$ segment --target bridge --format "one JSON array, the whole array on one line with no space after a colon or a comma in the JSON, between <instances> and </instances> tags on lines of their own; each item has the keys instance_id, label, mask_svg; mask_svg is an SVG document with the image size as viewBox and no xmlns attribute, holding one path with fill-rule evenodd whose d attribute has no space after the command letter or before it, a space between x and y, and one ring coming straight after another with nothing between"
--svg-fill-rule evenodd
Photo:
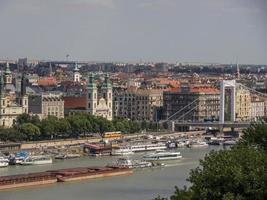
<instances>
[{"instance_id":1,"label":"bridge","mask_svg":"<svg viewBox=\"0 0 267 200\"><path fill-rule=\"evenodd\" d=\"M171 124L171 128L174 132L175 127L215 127L220 129L220 131L227 127L234 129L235 128L244 128L249 127L253 120L254 119L250 119L246 121L236 121L236 114L235 107L236 101L235 103L236 97L235 98L236 87L238 86L247 90L251 93L255 94L264 98L267 99L267 94L262 93L248 87L242 84L238 83L234 80L222 80L220 86L220 102L219 117L219 121L207 122L189 120L185 120L186 116L195 111L200 105L195 102L199 101L200 97L194 100L185 106L181 109L175 112L165 120L161 120L160 123L168 122L170 126ZM230 121L225 121L224 117L225 109L225 89L230 89Z\"/></svg>"}]
</instances>

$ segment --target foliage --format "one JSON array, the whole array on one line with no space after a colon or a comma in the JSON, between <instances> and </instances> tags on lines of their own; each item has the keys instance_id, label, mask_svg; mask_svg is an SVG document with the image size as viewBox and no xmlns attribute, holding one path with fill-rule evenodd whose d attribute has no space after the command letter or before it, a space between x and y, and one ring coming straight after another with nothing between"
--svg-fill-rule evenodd
<instances>
[{"instance_id":1,"label":"foliage","mask_svg":"<svg viewBox=\"0 0 267 200\"><path fill-rule=\"evenodd\" d=\"M244 135L240 143L228 150L212 151L202 160L200 160L200 165L191 171L188 180L191 183L189 188L180 189L176 187L175 192L169 199L172 200L181 200L185 199L200 200L204 199L209 200L217 199L220 200L248 200L253 199L257 200L266 199L267 195L267 172L266 137L266 122L259 122L261 123L254 124L244 131ZM157 197L156 200L168 200L168 198Z\"/></svg>"},{"instance_id":2,"label":"foliage","mask_svg":"<svg viewBox=\"0 0 267 200\"><path fill-rule=\"evenodd\" d=\"M31 123L23 123L19 128L19 132L23 134L25 136L26 136L27 139L32 140L33 140L39 137L40 135L40 131L39 127L38 127L35 125Z\"/></svg>"},{"instance_id":3,"label":"foliage","mask_svg":"<svg viewBox=\"0 0 267 200\"><path fill-rule=\"evenodd\" d=\"M12 141L35 140L53 139L62 138L75 138L79 137L84 136L89 133L99 133L101 134L108 131L120 131L123 133L133 133L141 131L142 129L146 129L155 130L156 124L151 123L143 122L132 121L127 119L115 119L112 121L107 120L107 119L86 114L78 114L59 119L53 116L49 116L41 121L38 116L31 116L27 114L22 114L17 118L16 123L13 128L0 128L0 141Z\"/></svg>"},{"instance_id":4,"label":"foliage","mask_svg":"<svg viewBox=\"0 0 267 200\"><path fill-rule=\"evenodd\" d=\"M239 142L242 144L259 147L265 149L263 150L267 151L267 125L266 120L263 120L263 121L256 123L252 124L250 127L243 131L243 135L244 134L241 141Z\"/></svg>"}]
</instances>

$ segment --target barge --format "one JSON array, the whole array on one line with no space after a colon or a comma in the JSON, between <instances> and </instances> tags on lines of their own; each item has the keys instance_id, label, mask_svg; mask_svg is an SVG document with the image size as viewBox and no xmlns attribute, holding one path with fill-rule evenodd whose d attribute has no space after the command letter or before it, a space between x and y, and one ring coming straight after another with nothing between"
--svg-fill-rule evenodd
<instances>
[{"instance_id":1,"label":"barge","mask_svg":"<svg viewBox=\"0 0 267 200\"><path fill-rule=\"evenodd\" d=\"M2 176L0 178L0 190L5 189L19 188L20 187L35 186L54 183L59 182L64 182L81 180L90 179L102 178L107 177L123 175L131 175L133 172L131 168L125 167L81 167L79 168L74 168L54 170L36 173L22 174L18 175Z\"/></svg>"},{"instance_id":2,"label":"barge","mask_svg":"<svg viewBox=\"0 0 267 200\"><path fill-rule=\"evenodd\" d=\"M49 172L41 172L39 173L33 173L16 175L6 176L1 176L0 179L0 190L3 189L10 189L14 188L32 186L41 185L55 183L58 181L56 176L53 173Z\"/></svg>"},{"instance_id":3,"label":"barge","mask_svg":"<svg viewBox=\"0 0 267 200\"><path fill-rule=\"evenodd\" d=\"M100 167L102 168L96 167L89 167L87 168L81 168L67 169L59 170L55 171L55 172L57 176L58 182L65 182L81 180L90 179L102 178L107 177L125 175L130 175L134 172L132 170L127 167Z\"/></svg>"}]
</instances>

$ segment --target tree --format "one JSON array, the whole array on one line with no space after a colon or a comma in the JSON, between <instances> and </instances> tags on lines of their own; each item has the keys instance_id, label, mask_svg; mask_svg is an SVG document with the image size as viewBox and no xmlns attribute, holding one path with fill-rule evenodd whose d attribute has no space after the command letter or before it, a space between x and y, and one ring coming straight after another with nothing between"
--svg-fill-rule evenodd
<instances>
[{"instance_id":1,"label":"tree","mask_svg":"<svg viewBox=\"0 0 267 200\"><path fill-rule=\"evenodd\" d=\"M259 147L265 149L263 150L267 151L267 125L266 120L263 120L263 121L256 123L252 124L250 127L243 131L244 136L243 134L241 141L239 142L242 144Z\"/></svg>"},{"instance_id":2,"label":"tree","mask_svg":"<svg viewBox=\"0 0 267 200\"><path fill-rule=\"evenodd\" d=\"M229 150L212 151L202 160L200 160L200 166L192 170L188 179L191 185L188 189L180 190L182 189L176 188L175 194L170 197L170 200L191 199L202 200L200 199L211 200L215 199L228 200L248 200L253 199L257 200L266 199L267 195L267 163L266 140L266 121L262 121L262 122L251 125L248 129L244 130L244 135L240 142ZM159 197L156 200L168 200L160 197Z\"/></svg>"},{"instance_id":3,"label":"tree","mask_svg":"<svg viewBox=\"0 0 267 200\"><path fill-rule=\"evenodd\" d=\"M26 136L27 140L33 140L39 137L40 135L40 131L39 127L38 127L31 123L22 123L24 124L20 125L19 129L20 133L24 134Z\"/></svg>"},{"instance_id":4,"label":"tree","mask_svg":"<svg viewBox=\"0 0 267 200\"><path fill-rule=\"evenodd\" d=\"M57 118L53 116L48 116L47 118L42 120L40 126L41 134L43 137L44 138L49 139L53 139L55 135L56 131L56 128Z\"/></svg>"}]
</instances>

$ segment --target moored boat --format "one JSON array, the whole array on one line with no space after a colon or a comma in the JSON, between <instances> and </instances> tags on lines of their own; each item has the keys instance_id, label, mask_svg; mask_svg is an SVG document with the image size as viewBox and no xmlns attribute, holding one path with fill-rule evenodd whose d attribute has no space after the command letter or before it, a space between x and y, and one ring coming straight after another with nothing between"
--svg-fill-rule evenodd
<instances>
[{"instance_id":1,"label":"moored boat","mask_svg":"<svg viewBox=\"0 0 267 200\"><path fill-rule=\"evenodd\" d=\"M45 155L41 155L39 156L30 156L25 158L20 164L23 165L37 165L48 164L52 164L52 158L49 156Z\"/></svg>"},{"instance_id":2,"label":"moored boat","mask_svg":"<svg viewBox=\"0 0 267 200\"><path fill-rule=\"evenodd\" d=\"M165 143L158 143L152 144L148 143L150 144L137 144L130 146L130 149L134 152L150 151L162 150L167 149L167 147Z\"/></svg>"},{"instance_id":3,"label":"moored boat","mask_svg":"<svg viewBox=\"0 0 267 200\"><path fill-rule=\"evenodd\" d=\"M30 155L29 153L25 152L20 152L18 153L14 154L16 155L11 155L9 158L9 163L10 165L21 164L21 163L24 159Z\"/></svg>"},{"instance_id":4,"label":"moored boat","mask_svg":"<svg viewBox=\"0 0 267 200\"><path fill-rule=\"evenodd\" d=\"M58 154L60 155L56 155L55 158L56 159L70 159L82 157L81 156L80 154Z\"/></svg>"},{"instance_id":5,"label":"moored boat","mask_svg":"<svg viewBox=\"0 0 267 200\"><path fill-rule=\"evenodd\" d=\"M148 161L157 161L174 160L178 160L182 158L181 154L179 153L181 152L170 152L164 151L161 151L157 152L145 155L144 157L143 155L143 160Z\"/></svg>"},{"instance_id":6,"label":"moored boat","mask_svg":"<svg viewBox=\"0 0 267 200\"><path fill-rule=\"evenodd\" d=\"M139 160L135 160L123 158L120 158L120 160L119 158L115 164L115 166L121 167L136 168L146 168L151 167L154 165L150 162Z\"/></svg>"},{"instance_id":7,"label":"moored boat","mask_svg":"<svg viewBox=\"0 0 267 200\"><path fill-rule=\"evenodd\" d=\"M121 147L112 149L111 155L118 156L120 156L133 154L135 153L132 151L130 147L126 146L125 147Z\"/></svg>"},{"instance_id":8,"label":"moored boat","mask_svg":"<svg viewBox=\"0 0 267 200\"><path fill-rule=\"evenodd\" d=\"M208 145L206 142L202 141L194 141L190 143L189 146L190 147L194 148L197 147L207 147Z\"/></svg>"},{"instance_id":9,"label":"moored boat","mask_svg":"<svg viewBox=\"0 0 267 200\"><path fill-rule=\"evenodd\" d=\"M9 160L7 158L0 156L0 167L7 167L9 164Z\"/></svg>"}]
</instances>

